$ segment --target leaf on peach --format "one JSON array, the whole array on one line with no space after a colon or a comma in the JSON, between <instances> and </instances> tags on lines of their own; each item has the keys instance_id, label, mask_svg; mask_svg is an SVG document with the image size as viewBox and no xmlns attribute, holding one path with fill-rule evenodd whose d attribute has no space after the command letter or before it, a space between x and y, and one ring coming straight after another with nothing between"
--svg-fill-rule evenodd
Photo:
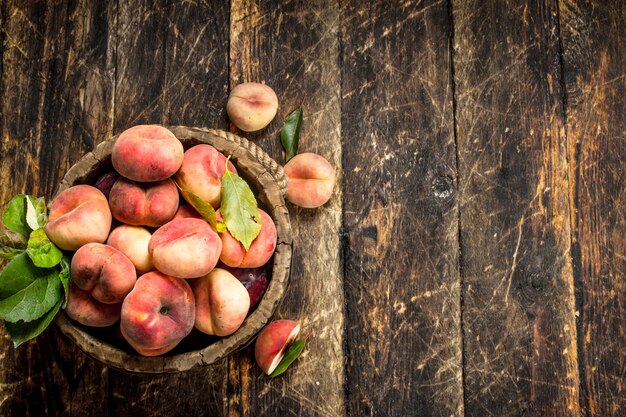
<instances>
[{"instance_id":1,"label":"leaf on peach","mask_svg":"<svg viewBox=\"0 0 626 417\"><path fill-rule=\"evenodd\" d=\"M214 230L220 233L226 231L226 225L217 219L215 210L212 205L202 199L202 198L190 191L185 190L176 182L174 182L183 196L198 213L214 228Z\"/></svg>"},{"instance_id":2,"label":"leaf on peach","mask_svg":"<svg viewBox=\"0 0 626 417\"><path fill-rule=\"evenodd\" d=\"M237 175L226 170L221 182L221 206L220 211L227 228L231 235L241 243L247 251L254 240L260 232L261 228L261 219L256 200L252 191L246 181Z\"/></svg>"}]
</instances>

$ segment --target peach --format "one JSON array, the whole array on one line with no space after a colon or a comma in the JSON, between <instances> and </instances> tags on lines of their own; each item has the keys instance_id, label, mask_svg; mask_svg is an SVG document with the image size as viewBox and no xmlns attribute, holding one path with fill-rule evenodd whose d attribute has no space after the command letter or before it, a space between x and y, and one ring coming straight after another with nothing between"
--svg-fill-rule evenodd
<instances>
[{"instance_id":1,"label":"peach","mask_svg":"<svg viewBox=\"0 0 626 417\"><path fill-rule=\"evenodd\" d=\"M183 218L194 218L203 219L203 218L191 205L185 204L181 204L175 214L172 220Z\"/></svg>"},{"instance_id":2,"label":"peach","mask_svg":"<svg viewBox=\"0 0 626 417\"><path fill-rule=\"evenodd\" d=\"M284 171L288 178L288 187L286 195L287 200L296 205L305 208L316 208L326 203L331 197L335 181L335 173L333 168L327 160L321 156L313 153L301 153L290 159L284 167Z\"/></svg>"},{"instance_id":3,"label":"peach","mask_svg":"<svg viewBox=\"0 0 626 417\"><path fill-rule=\"evenodd\" d=\"M110 231L112 219L108 203L103 193L95 187L87 185L78 185L69 188L61 193L52 201L49 211L48 223L45 227L45 231L50 240L63 250L75 250L87 243L94 242L101 243L105 241Z\"/></svg>"},{"instance_id":4,"label":"peach","mask_svg":"<svg viewBox=\"0 0 626 417\"><path fill-rule=\"evenodd\" d=\"M148 249L156 269L168 275L181 278L197 278L208 274L216 266L222 247L222 243L218 235L205 220L191 218L175 219L155 231L149 243Z\"/></svg>"},{"instance_id":5,"label":"peach","mask_svg":"<svg viewBox=\"0 0 626 417\"><path fill-rule=\"evenodd\" d=\"M138 273L141 274L148 272L154 269L153 262L148 250L148 245L152 235L146 228L142 227L123 224L113 229L107 241L107 244L119 250L130 259Z\"/></svg>"},{"instance_id":6,"label":"peach","mask_svg":"<svg viewBox=\"0 0 626 417\"><path fill-rule=\"evenodd\" d=\"M278 99L273 89L265 84L250 82L236 85L231 92L228 99L226 109L231 122L241 130L247 132L255 132L267 126L272 121L276 114L278 109Z\"/></svg>"},{"instance_id":7,"label":"peach","mask_svg":"<svg viewBox=\"0 0 626 417\"><path fill-rule=\"evenodd\" d=\"M242 324L248 312L250 305L250 298L244 285L234 276L229 272L223 269L216 268L207 275L190 282L194 293L196 305L195 328L209 335L226 336L235 332Z\"/></svg>"},{"instance_id":8,"label":"peach","mask_svg":"<svg viewBox=\"0 0 626 417\"><path fill-rule=\"evenodd\" d=\"M176 173L175 178L178 185L184 190L194 194L210 204L215 208L219 207L221 199L221 180L226 169L226 157L211 145L203 144L199 144L189 149L185 152L183 161L180 170ZM237 172L233 164L228 162L228 170L234 173Z\"/></svg>"},{"instance_id":9,"label":"peach","mask_svg":"<svg viewBox=\"0 0 626 417\"><path fill-rule=\"evenodd\" d=\"M178 190L174 182L170 179L152 183L144 183L132 181L122 177L117 180L111 189L109 197L109 203L112 215L119 221L127 224L140 226L142 225L156 227L163 225L172 219L177 210L179 202Z\"/></svg>"},{"instance_id":10,"label":"peach","mask_svg":"<svg viewBox=\"0 0 626 417\"><path fill-rule=\"evenodd\" d=\"M138 280L134 288L127 296L122 304L120 329L123 336L138 353L145 356L156 356L164 353L174 348L193 328L195 317L195 310L194 295L189 285L185 280L168 276L156 271L142 275Z\"/></svg>"},{"instance_id":11,"label":"peach","mask_svg":"<svg viewBox=\"0 0 626 417\"><path fill-rule=\"evenodd\" d=\"M259 234L252 243L246 252L245 247L227 231L220 233L222 244L222 250L220 256L220 261L231 267L240 268L256 268L265 265L273 254L276 247L277 234L274 222L268 214L263 210L259 209L261 220L261 229ZM218 219L222 220L220 211L218 210L217 214Z\"/></svg>"},{"instance_id":12,"label":"peach","mask_svg":"<svg viewBox=\"0 0 626 417\"><path fill-rule=\"evenodd\" d=\"M271 323L260 332L255 343L255 359L260 368L267 374L271 374L275 369L283 358L286 347L293 342L299 333L300 329L300 323L290 320L278 320Z\"/></svg>"},{"instance_id":13,"label":"peach","mask_svg":"<svg viewBox=\"0 0 626 417\"><path fill-rule=\"evenodd\" d=\"M113 304L122 302L125 296L132 290L137 278L135 268L131 261L120 251L110 246L99 243L88 243L77 250L71 260L71 280L81 289L90 293L93 298L102 303Z\"/></svg>"},{"instance_id":14,"label":"peach","mask_svg":"<svg viewBox=\"0 0 626 417\"><path fill-rule=\"evenodd\" d=\"M179 169L183 159L184 148L181 142L166 128L156 125L139 125L130 128L121 133L113 146L111 158L113 166L121 175L132 180L142 182L153 182L163 180L171 176Z\"/></svg>"},{"instance_id":15,"label":"peach","mask_svg":"<svg viewBox=\"0 0 626 417\"><path fill-rule=\"evenodd\" d=\"M65 310L69 317L83 325L95 327L104 327L112 325L119 321L120 317L122 303L112 304L108 304L102 303L93 298L90 293L79 288L75 283L71 283L68 301Z\"/></svg>"}]
</instances>

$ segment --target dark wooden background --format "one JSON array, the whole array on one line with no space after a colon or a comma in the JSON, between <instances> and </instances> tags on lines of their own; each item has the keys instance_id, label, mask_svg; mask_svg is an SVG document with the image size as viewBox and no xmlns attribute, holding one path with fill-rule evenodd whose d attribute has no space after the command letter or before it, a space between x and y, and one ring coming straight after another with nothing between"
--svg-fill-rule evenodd
<instances>
[{"instance_id":1,"label":"dark wooden background","mask_svg":"<svg viewBox=\"0 0 626 417\"><path fill-rule=\"evenodd\" d=\"M229 128L224 106L230 88L241 81L263 81L275 88L281 104L278 117L264 132L247 136L281 161L278 133L285 115L301 103L305 112L300 149L319 153L331 161L339 175L333 199L318 211L290 207L296 249L291 287L276 317L301 319L309 342L305 353L283 378L261 380L249 347L212 367L166 376L129 375L103 367L72 346L54 326L34 341L15 349L0 326L0 416L141 416L626 416L626 6L624 0L588 1L569 0L517 1L452 0L428 1L273 0L262 1L9 0L0 2L1 91L0 209L17 193L26 192L51 197L66 169L99 142L135 124L152 123Z\"/></svg>"}]
</instances>

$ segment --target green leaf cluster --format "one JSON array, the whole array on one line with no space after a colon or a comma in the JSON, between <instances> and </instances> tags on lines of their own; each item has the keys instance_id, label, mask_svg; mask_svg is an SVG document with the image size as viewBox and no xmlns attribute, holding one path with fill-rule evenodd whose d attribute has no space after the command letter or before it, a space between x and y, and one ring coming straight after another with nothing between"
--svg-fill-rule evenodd
<instances>
[{"instance_id":1,"label":"green leaf cluster","mask_svg":"<svg viewBox=\"0 0 626 417\"><path fill-rule=\"evenodd\" d=\"M61 307L66 306L69 289L69 258L63 256L63 252L51 242L43 229L48 221L46 205L44 199L22 194L14 197L9 203L2 216L6 230L0 231L0 257L11 261L0 272L0 319L5 321L5 326L12 338L15 347L37 336L48 326Z\"/></svg>"}]
</instances>

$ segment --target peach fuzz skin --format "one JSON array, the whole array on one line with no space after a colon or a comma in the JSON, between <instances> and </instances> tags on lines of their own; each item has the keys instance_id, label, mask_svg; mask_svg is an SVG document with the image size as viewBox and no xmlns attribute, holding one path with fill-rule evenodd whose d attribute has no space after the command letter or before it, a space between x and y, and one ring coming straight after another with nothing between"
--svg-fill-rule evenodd
<instances>
[{"instance_id":1,"label":"peach fuzz skin","mask_svg":"<svg viewBox=\"0 0 626 417\"><path fill-rule=\"evenodd\" d=\"M55 245L64 250L76 250L87 243L94 242L102 243L107 239L111 226L112 218L108 203L103 193L95 187L87 185L78 185L69 188L58 195L52 202L50 206L48 221L44 231Z\"/></svg>"},{"instance_id":2,"label":"peach fuzz skin","mask_svg":"<svg viewBox=\"0 0 626 417\"><path fill-rule=\"evenodd\" d=\"M219 207L221 199L221 180L226 169L226 157L211 145L204 144L200 144L190 148L185 152L182 164L175 176L176 183L184 190L192 193L198 196L210 204L215 208ZM228 168L229 172L238 173L232 163L228 161Z\"/></svg>"},{"instance_id":3,"label":"peach fuzz skin","mask_svg":"<svg viewBox=\"0 0 626 417\"><path fill-rule=\"evenodd\" d=\"M247 315L250 305L250 299L247 289L238 279L225 269L216 268L204 277L189 281L195 295L196 309L195 328L209 335L226 336L232 334L240 327Z\"/></svg>"},{"instance_id":4,"label":"peach fuzz skin","mask_svg":"<svg viewBox=\"0 0 626 417\"><path fill-rule=\"evenodd\" d=\"M139 125L130 128L120 134L112 149L112 163L115 170L128 179L141 182L151 182L163 180L171 176L179 169L183 159L184 150L181 142L166 128L156 125Z\"/></svg>"},{"instance_id":5,"label":"peach fuzz skin","mask_svg":"<svg viewBox=\"0 0 626 417\"><path fill-rule=\"evenodd\" d=\"M138 274L142 274L154 270L152 259L148 251L148 245L152 235L145 227L122 224L112 230L107 240L107 244L117 249L129 258L135 267Z\"/></svg>"},{"instance_id":6,"label":"peach fuzz skin","mask_svg":"<svg viewBox=\"0 0 626 417\"><path fill-rule=\"evenodd\" d=\"M284 171L288 178L288 187L286 195L287 200L300 207L307 208L314 208L319 207L326 203L331 197L335 181L335 173L333 168L327 160L321 156L313 153L303 153L295 156L286 163Z\"/></svg>"},{"instance_id":7,"label":"peach fuzz skin","mask_svg":"<svg viewBox=\"0 0 626 417\"><path fill-rule=\"evenodd\" d=\"M276 247L277 233L274 222L268 214L263 210L259 209L261 220L261 229L258 235L250 246L247 252L241 243L232 236L228 231L219 234L222 241L222 250L220 256L220 260L229 267L244 268L256 268L265 265L269 260L273 254ZM218 209L217 215L218 219L222 220L221 214Z\"/></svg>"},{"instance_id":8,"label":"peach fuzz skin","mask_svg":"<svg viewBox=\"0 0 626 417\"><path fill-rule=\"evenodd\" d=\"M289 344L295 340L300 330L300 323L290 320L278 320L271 323L260 332L255 343L255 359L260 368L267 374L271 374L283 358L285 349Z\"/></svg>"},{"instance_id":9,"label":"peach fuzz skin","mask_svg":"<svg viewBox=\"0 0 626 417\"><path fill-rule=\"evenodd\" d=\"M90 243L83 246L76 251L72 258L70 271L72 281L81 289L90 293L97 301L108 304L113 304L122 302L125 296L132 290L137 278L135 267L132 263L122 252L108 245L97 243Z\"/></svg>"},{"instance_id":10,"label":"peach fuzz skin","mask_svg":"<svg viewBox=\"0 0 626 417\"><path fill-rule=\"evenodd\" d=\"M205 220L193 218L184 218L171 221L154 232L149 244L148 249L156 269L168 275L181 278L197 278L208 274L216 265L221 252L222 243L218 235Z\"/></svg>"},{"instance_id":11,"label":"peach fuzz skin","mask_svg":"<svg viewBox=\"0 0 626 417\"><path fill-rule=\"evenodd\" d=\"M174 182L170 179L152 183L144 183L132 181L125 178L119 178L111 189L109 197L109 204L113 217L123 223L138 226L145 226L158 227L170 221L178 209L179 199L178 190Z\"/></svg>"},{"instance_id":12,"label":"peach fuzz skin","mask_svg":"<svg viewBox=\"0 0 626 417\"><path fill-rule=\"evenodd\" d=\"M112 304L104 304L94 299L89 292L81 289L73 282L70 287L68 302L65 310L70 318L86 326L97 327L106 327L115 324L120 318L121 309L122 303Z\"/></svg>"},{"instance_id":13,"label":"peach fuzz skin","mask_svg":"<svg viewBox=\"0 0 626 417\"><path fill-rule=\"evenodd\" d=\"M274 118L278 109L278 99L273 89L265 84L250 82L236 85L231 92L228 99L226 109L231 122L241 130L247 132L255 132L267 126Z\"/></svg>"},{"instance_id":14,"label":"peach fuzz skin","mask_svg":"<svg viewBox=\"0 0 626 417\"><path fill-rule=\"evenodd\" d=\"M158 356L174 348L193 328L195 317L195 306L193 293L189 285L185 280L168 276L154 270L142 276L138 279L134 289L128 295L122 304L120 330L126 340L140 354L146 356Z\"/></svg>"}]
</instances>

